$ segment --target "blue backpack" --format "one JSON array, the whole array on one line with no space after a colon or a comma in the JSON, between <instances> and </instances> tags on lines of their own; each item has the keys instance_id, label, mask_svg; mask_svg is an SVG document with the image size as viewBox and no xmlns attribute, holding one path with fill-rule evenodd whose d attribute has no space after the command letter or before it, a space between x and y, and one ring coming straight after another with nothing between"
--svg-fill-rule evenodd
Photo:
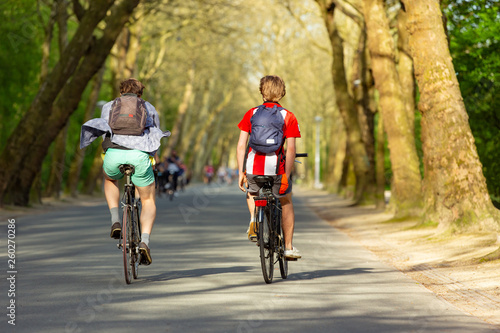
<instances>
[{"instance_id":1,"label":"blue backpack","mask_svg":"<svg viewBox=\"0 0 500 333\"><path fill-rule=\"evenodd\" d=\"M284 109L275 105L271 108L262 105L261 104L251 118L251 129L249 142L249 146L254 150L261 153L272 153L277 151L283 144L283 133L284 119L280 111Z\"/></svg>"}]
</instances>

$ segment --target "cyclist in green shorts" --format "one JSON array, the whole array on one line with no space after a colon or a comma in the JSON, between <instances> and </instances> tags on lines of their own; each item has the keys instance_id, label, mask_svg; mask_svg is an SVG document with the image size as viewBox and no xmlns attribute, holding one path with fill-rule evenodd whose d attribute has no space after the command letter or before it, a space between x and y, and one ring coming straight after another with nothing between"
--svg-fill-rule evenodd
<instances>
[{"instance_id":1,"label":"cyclist in green shorts","mask_svg":"<svg viewBox=\"0 0 500 333\"><path fill-rule=\"evenodd\" d=\"M139 248L146 264L150 264L152 260L149 245L149 240L156 216L155 191L155 184L153 168L151 159L157 160L156 153L160 145L161 138L169 136L170 132L161 132L158 113L153 105L140 99L145 87L140 81L132 78L121 82L120 87L121 97L127 96L136 97L145 107L147 114L144 129L140 135L126 135L113 133L109 122L110 114L114 101L109 102L102 107L101 118L93 119L85 123L82 127L80 148L84 148L99 136L103 136L104 140L102 146L105 153L103 168L105 174L104 189L107 202L111 215L111 238L120 239L121 229L119 210L120 192L117 181L125 176L119 171L120 164L131 164L136 168L132 180L138 190L142 205L140 220L142 233Z\"/></svg>"}]
</instances>

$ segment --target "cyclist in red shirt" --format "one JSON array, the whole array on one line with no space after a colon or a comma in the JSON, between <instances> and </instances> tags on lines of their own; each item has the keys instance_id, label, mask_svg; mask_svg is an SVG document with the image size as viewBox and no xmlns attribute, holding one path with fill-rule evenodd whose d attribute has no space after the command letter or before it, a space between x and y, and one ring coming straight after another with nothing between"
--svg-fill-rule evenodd
<instances>
[{"instance_id":1,"label":"cyclist in red shirt","mask_svg":"<svg viewBox=\"0 0 500 333\"><path fill-rule=\"evenodd\" d=\"M259 186L254 180L255 175L270 175L274 176L273 194L280 199L282 207L283 229L285 241L285 257L293 259L302 258L299 252L292 244L295 220L292 199L292 185L289 181L293 167L296 151L296 139L301 137L297 120L294 114L285 109L279 111L284 119L283 132L283 141L279 149L272 153L264 153L258 152L249 147L247 152L247 144L251 131L251 119L258 108L251 108L244 116L238 126L241 131L237 147L237 159L239 170L239 186L241 190L247 193L247 202L251 218L248 233L249 240L256 241L256 226L254 213L255 205L253 197L258 193ZM286 92L284 81L278 76L266 76L261 79L259 89L264 101L264 105L270 108L275 106L281 107L279 102ZM284 147L285 143L287 148L285 153Z\"/></svg>"}]
</instances>

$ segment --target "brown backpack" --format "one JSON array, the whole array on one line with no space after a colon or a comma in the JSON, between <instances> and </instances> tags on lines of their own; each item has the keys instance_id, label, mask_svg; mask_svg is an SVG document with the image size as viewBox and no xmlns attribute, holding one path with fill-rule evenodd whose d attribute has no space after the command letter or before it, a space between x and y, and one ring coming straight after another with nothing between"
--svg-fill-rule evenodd
<instances>
[{"instance_id":1,"label":"brown backpack","mask_svg":"<svg viewBox=\"0 0 500 333\"><path fill-rule=\"evenodd\" d=\"M113 104L112 104L109 116L109 124L114 134L125 135L132 135L141 136L146 126L147 112L145 101L133 94L123 94L122 96L114 100Z\"/></svg>"}]
</instances>

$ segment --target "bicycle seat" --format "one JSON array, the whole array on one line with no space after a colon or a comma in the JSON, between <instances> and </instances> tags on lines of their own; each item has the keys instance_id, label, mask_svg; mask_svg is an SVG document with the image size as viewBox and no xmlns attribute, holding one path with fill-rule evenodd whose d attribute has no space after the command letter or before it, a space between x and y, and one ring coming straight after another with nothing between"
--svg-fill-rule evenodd
<instances>
[{"instance_id":1,"label":"bicycle seat","mask_svg":"<svg viewBox=\"0 0 500 333\"><path fill-rule=\"evenodd\" d=\"M135 167L133 165L127 164L123 164L119 166L119 171L124 174L127 173L134 174L135 170Z\"/></svg>"},{"instance_id":2,"label":"bicycle seat","mask_svg":"<svg viewBox=\"0 0 500 333\"><path fill-rule=\"evenodd\" d=\"M271 187L274 183L274 177L272 176L259 175L254 177L254 181L258 184L260 185L258 186L263 186L264 184L269 183Z\"/></svg>"}]
</instances>

